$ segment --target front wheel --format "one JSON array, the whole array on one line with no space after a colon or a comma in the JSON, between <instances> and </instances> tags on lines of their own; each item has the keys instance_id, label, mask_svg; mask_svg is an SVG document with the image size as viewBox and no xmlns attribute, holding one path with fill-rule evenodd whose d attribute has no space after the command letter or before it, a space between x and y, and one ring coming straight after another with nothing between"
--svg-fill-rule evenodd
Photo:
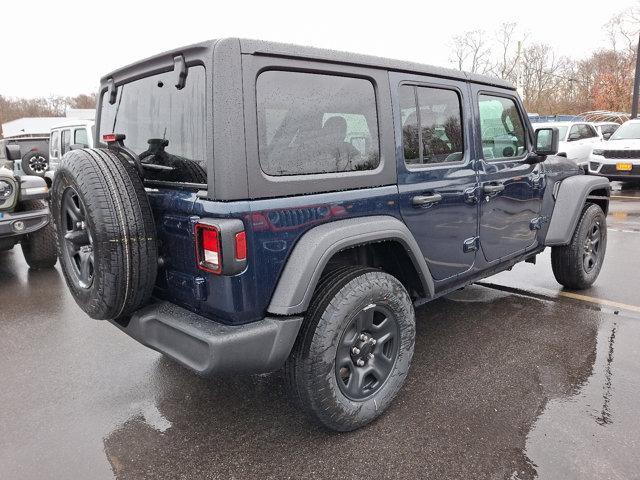
<instances>
[{"instance_id":1,"label":"front wheel","mask_svg":"<svg viewBox=\"0 0 640 480\"><path fill-rule=\"evenodd\" d=\"M46 226L36 231L25 236L21 241L21 246L25 260L31 269L36 269L53 268L58 260L55 228L51 220ZM46 208L47 202L40 200L28 201L23 202L23 210L38 210Z\"/></svg>"},{"instance_id":2,"label":"front wheel","mask_svg":"<svg viewBox=\"0 0 640 480\"><path fill-rule=\"evenodd\" d=\"M553 273L557 281L565 287L576 290L580 290L588 288L595 282L601 270L605 255L607 242L607 230L605 214L598 205L588 203L584 207L580 218L570 243L566 245L553 247L551 256Z\"/></svg>"},{"instance_id":3,"label":"front wheel","mask_svg":"<svg viewBox=\"0 0 640 480\"><path fill-rule=\"evenodd\" d=\"M346 267L329 274L321 283L317 290L293 350L285 367L290 389L296 403L313 420L333 430L348 431L364 426L385 411L399 391L407 375L413 354L415 337L415 322L413 305L405 288L395 277L375 269L359 267Z\"/></svg>"}]
</instances>

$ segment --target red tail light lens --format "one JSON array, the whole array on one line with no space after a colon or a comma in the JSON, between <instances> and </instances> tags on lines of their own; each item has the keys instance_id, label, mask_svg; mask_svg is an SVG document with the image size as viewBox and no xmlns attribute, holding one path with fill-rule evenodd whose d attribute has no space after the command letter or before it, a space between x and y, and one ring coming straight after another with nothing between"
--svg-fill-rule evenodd
<instances>
[{"instance_id":1,"label":"red tail light lens","mask_svg":"<svg viewBox=\"0 0 640 480\"><path fill-rule=\"evenodd\" d=\"M222 267L222 256L219 230L214 226L203 224L196 224L195 228L196 242L196 255L199 269L217 274L221 273Z\"/></svg>"},{"instance_id":2,"label":"red tail light lens","mask_svg":"<svg viewBox=\"0 0 640 480\"><path fill-rule=\"evenodd\" d=\"M246 233L243 231L235 234L235 259L241 261L246 260L247 256L247 252Z\"/></svg>"}]
</instances>

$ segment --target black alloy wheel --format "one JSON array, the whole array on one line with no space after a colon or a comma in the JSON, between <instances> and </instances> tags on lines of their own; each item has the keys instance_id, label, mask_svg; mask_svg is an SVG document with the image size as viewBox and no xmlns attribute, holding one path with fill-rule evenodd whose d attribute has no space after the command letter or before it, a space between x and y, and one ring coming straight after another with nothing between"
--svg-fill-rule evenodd
<instances>
[{"instance_id":1,"label":"black alloy wheel","mask_svg":"<svg viewBox=\"0 0 640 480\"><path fill-rule=\"evenodd\" d=\"M343 394L348 398L355 401L365 400L373 395L385 383L391 372L398 356L399 338L400 334L398 323L393 313L387 307L380 305L371 304L355 314L342 335L336 353L336 376L338 385Z\"/></svg>"},{"instance_id":2,"label":"black alloy wheel","mask_svg":"<svg viewBox=\"0 0 640 480\"><path fill-rule=\"evenodd\" d=\"M600 247L602 235L600 222L599 222L598 218L594 218L589 226L583 248L583 267L586 273L591 273L597 266L600 261Z\"/></svg>"},{"instance_id":3,"label":"black alloy wheel","mask_svg":"<svg viewBox=\"0 0 640 480\"><path fill-rule=\"evenodd\" d=\"M81 198L73 187L68 187L62 196L62 218L64 231L63 242L63 253L67 258L73 270L74 283L80 288L87 289L92 285L95 261L93 239L87 223L85 206Z\"/></svg>"}]
</instances>

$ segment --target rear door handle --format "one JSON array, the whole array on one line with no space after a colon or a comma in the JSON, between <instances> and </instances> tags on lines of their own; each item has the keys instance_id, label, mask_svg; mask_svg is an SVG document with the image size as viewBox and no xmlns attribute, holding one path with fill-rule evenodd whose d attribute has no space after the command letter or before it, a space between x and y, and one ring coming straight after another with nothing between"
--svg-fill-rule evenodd
<instances>
[{"instance_id":1,"label":"rear door handle","mask_svg":"<svg viewBox=\"0 0 640 480\"><path fill-rule=\"evenodd\" d=\"M483 186L483 192L487 194L489 194L501 192L505 190L505 185L503 184L488 184Z\"/></svg>"},{"instance_id":2,"label":"rear door handle","mask_svg":"<svg viewBox=\"0 0 640 480\"><path fill-rule=\"evenodd\" d=\"M412 197L412 206L418 207L439 202L442 200L442 195L437 193L429 195L420 195Z\"/></svg>"}]
</instances>

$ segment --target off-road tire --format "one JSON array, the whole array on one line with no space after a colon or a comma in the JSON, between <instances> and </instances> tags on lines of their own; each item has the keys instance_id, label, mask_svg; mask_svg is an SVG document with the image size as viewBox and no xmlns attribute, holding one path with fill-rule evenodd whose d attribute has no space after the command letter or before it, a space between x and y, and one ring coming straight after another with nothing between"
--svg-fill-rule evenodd
<instances>
[{"instance_id":1,"label":"off-road tire","mask_svg":"<svg viewBox=\"0 0 640 480\"><path fill-rule=\"evenodd\" d=\"M21 166L22 170L26 175L30 175L37 176L44 178L46 171L48 171L50 166L48 153L39 151L33 151L29 152L23 156ZM30 164L30 161L37 156L42 158L41 164L46 165L39 171L34 170Z\"/></svg>"},{"instance_id":2,"label":"off-road tire","mask_svg":"<svg viewBox=\"0 0 640 480\"><path fill-rule=\"evenodd\" d=\"M584 207L570 243L566 245L552 247L551 258L553 272L556 279L560 284L569 289L578 290L589 288L596 280L602 267L606 251L607 237L606 216L597 204L587 203ZM585 244L591 228L597 222L601 232L600 243L597 258L597 262L591 270L587 271L584 260L585 250Z\"/></svg>"},{"instance_id":3,"label":"off-road tire","mask_svg":"<svg viewBox=\"0 0 640 480\"><path fill-rule=\"evenodd\" d=\"M157 241L153 216L143 185L134 168L125 158L107 149L74 149L64 156L57 170L52 187L52 209L58 235L58 250L66 282L79 306L92 318L114 320L125 318L149 301L157 274ZM78 223L83 223L79 228L87 230L92 244L89 252L94 256L91 280L81 283L77 265L70 251L68 237L71 228ZM83 206L84 222L68 222L70 217L62 203L64 195L73 195L73 199Z\"/></svg>"},{"instance_id":4,"label":"off-road tire","mask_svg":"<svg viewBox=\"0 0 640 480\"><path fill-rule=\"evenodd\" d=\"M46 226L38 230L23 237L20 242L25 260L31 269L36 269L53 268L57 261L57 253L56 232L51 220ZM20 207L22 211L40 210L47 207L47 203L43 200L23 201Z\"/></svg>"},{"instance_id":5,"label":"off-road tire","mask_svg":"<svg viewBox=\"0 0 640 480\"><path fill-rule=\"evenodd\" d=\"M298 407L313 421L333 430L350 431L366 425L385 411L397 394L404 382L410 366L415 343L415 316L412 302L405 288L398 279L382 271L365 267L344 267L330 273L323 278L317 288L294 346L285 366L285 373L290 395ZM399 329L399 342L395 362L387 378L371 396L358 402L346 396L338 385L336 370L336 354L338 345L355 314L373 304L383 305L394 313Z\"/></svg>"}]
</instances>

